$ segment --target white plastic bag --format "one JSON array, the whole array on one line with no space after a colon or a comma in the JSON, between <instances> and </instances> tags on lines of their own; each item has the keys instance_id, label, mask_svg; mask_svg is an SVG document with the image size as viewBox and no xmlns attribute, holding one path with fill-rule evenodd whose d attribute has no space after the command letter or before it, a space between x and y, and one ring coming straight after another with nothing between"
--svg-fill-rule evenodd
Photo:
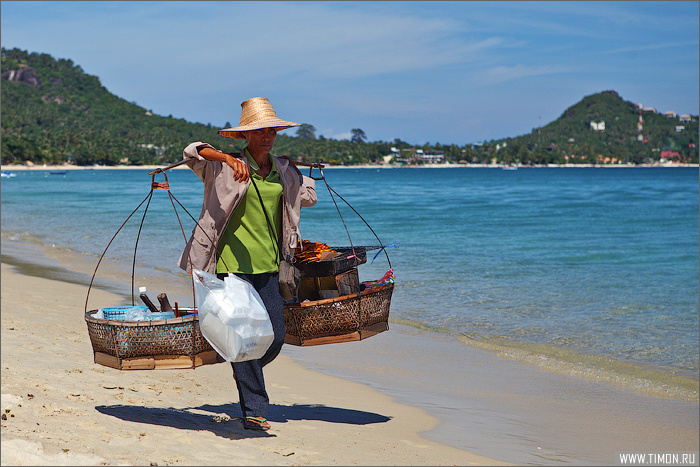
<instances>
[{"instance_id":1,"label":"white plastic bag","mask_svg":"<svg viewBox=\"0 0 700 467\"><path fill-rule=\"evenodd\" d=\"M234 275L229 275L222 281L214 275L194 268L193 273L196 305L198 309L201 333L216 351L228 362L237 362L261 358L271 345L274 337L271 321L262 300L257 292L250 283Z\"/></svg>"}]
</instances>

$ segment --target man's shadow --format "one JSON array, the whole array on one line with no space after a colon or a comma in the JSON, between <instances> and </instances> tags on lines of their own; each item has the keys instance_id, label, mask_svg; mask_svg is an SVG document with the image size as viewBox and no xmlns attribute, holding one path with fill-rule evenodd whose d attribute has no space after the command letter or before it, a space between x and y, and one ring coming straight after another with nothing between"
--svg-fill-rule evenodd
<instances>
[{"instance_id":1,"label":"man's shadow","mask_svg":"<svg viewBox=\"0 0 700 467\"><path fill-rule=\"evenodd\" d=\"M178 408L163 408L132 405L122 405L96 406L97 411L126 421L165 426L186 430L208 430L218 436L230 439L237 439L274 436L268 432L259 432L244 429L238 403L232 404L212 405L208 404L196 407ZM340 423L356 425L364 425L388 422L391 417L369 412L321 405L296 404L288 405L270 404L268 418L270 422L285 423L290 420L316 420L331 423Z\"/></svg>"}]
</instances>

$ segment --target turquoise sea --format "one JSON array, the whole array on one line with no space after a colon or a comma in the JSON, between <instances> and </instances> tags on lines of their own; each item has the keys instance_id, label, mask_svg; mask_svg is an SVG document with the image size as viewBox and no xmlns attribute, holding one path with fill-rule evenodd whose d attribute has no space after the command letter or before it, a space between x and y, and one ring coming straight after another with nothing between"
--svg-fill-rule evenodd
<instances>
[{"instance_id":1,"label":"turquoise sea","mask_svg":"<svg viewBox=\"0 0 700 467\"><path fill-rule=\"evenodd\" d=\"M453 334L471 342L504 345L557 356L588 357L615 371L621 365L698 379L699 264L698 227L698 168L520 168L514 171L491 168L398 168L394 169L324 169L327 184L358 211L385 244L399 244L387 250L397 281L391 308L391 319ZM122 170L72 170L61 176L40 170L14 171L16 177L1 180L3 260L23 261L14 245L29 244L84 259L83 275L89 279L98 260L120 226L149 193L151 178L146 169ZM187 277L175 265L185 241L167 191L154 191L142 228L136 256L135 287L146 285L153 296L162 291L187 301ZM358 216L336 197L349 237L324 182L317 181L318 205L302 210L302 238L337 246L379 244L375 237ZM129 293L135 242L144 211L145 202L112 242L99 269L96 285L119 284ZM196 219L201 206L202 184L188 169L168 171L171 192ZM385 256L372 250L360 271L361 279L378 279L389 267ZM194 224L178 205L179 215L188 237Z\"/></svg>"}]
</instances>

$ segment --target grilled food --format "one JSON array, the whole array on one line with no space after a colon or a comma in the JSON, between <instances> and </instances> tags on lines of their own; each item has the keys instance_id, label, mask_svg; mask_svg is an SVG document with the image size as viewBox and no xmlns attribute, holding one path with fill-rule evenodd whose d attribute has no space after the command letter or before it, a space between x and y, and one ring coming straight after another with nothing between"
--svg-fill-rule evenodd
<instances>
[{"instance_id":1,"label":"grilled food","mask_svg":"<svg viewBox=\"0 0 700 467\"><path fill-rule=\"evenodd\" d=\"M295 258L297 262L310 262L327 260L333 257L337 254L337 251L333 250L326 244L318 242L313 242L306 240L302 240L300 245L295 250Z\"/></svg>"}]
</instances>

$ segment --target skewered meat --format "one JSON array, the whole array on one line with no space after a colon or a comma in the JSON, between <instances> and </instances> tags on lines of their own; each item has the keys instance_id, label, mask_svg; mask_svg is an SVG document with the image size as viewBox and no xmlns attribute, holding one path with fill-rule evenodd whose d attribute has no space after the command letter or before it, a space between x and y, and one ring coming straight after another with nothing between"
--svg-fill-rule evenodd
<instances>
[{"instance_id":1,"label":"skewered meat","mask_svg":"<svg viewBox=\"0 0 700 467\"><path fill-rule=\"evenodd\" d=\"M300 245L295 250L295 258L297 262L309 262L325 260L332 258L337 254L337 251L333 250L326 244L318 242L313 242L306 240L302 240Z\"/></svg>"}]
</instances>

